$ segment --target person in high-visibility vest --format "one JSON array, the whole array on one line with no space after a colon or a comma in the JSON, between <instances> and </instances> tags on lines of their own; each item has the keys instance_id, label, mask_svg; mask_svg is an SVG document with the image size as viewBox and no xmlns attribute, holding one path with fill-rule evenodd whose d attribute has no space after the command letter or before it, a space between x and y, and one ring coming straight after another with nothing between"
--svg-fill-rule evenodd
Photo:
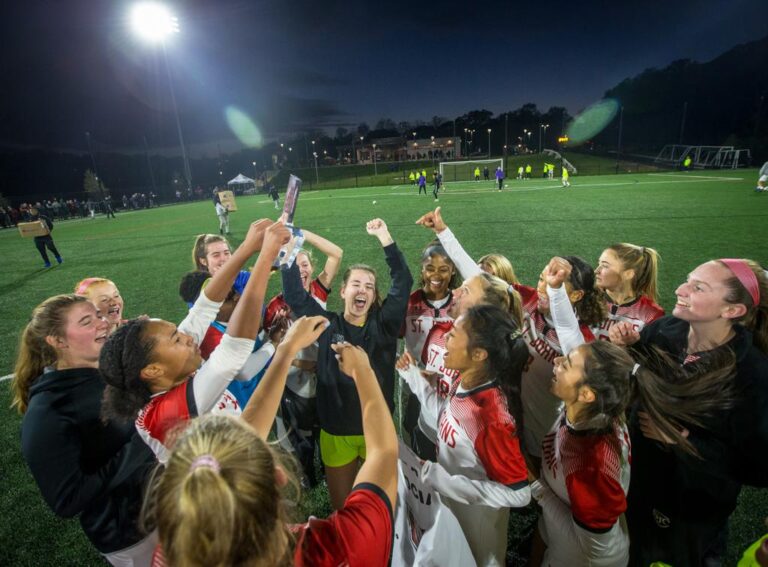
<instances>
[{"instance_id":1,"label":"person in high-visibility vest","mask_svg":"<svg viewBox=\"0 0 768 567\"><path fill-rule=\"evenodd\" d=\"M521 165L520 167L519 165L517 179L523 179L524 173L524 167Z\"/></svg>"},{"instance_id":2,"label":"person in high-visibility vest","mask_svg":"<svg viewBox=\"0 0 768 567\"><path fill-rule=\"evenodd\" d=\"M569 177L569 173L566 167L564 165L562 168L562 186L565 187L570 187Z\"/></svg>"},{"instance_id":3,"label":"person in high-visibility vest","mask_svg":"<svg viewBox=\"0 0 768 567\"><path fill-rule=\"evenodd\" d=\"M475 168L474 173L475 181L479 181L480 179L480 170L479 166Z\"/></svg>"},{"instance_id":4,"label":"person in high-visibility vest","mask_svg":"<svg viewBox=\"0 0 768 567\"><path fill-rule=\"evenodd\" d=\"M690 156L686 156L686 157L683 163L683 166L685 170L689 170L691 168L692 160Z\"/></svg>"},{"instance_id":5,"label":"person in high-visibility vest","mask_svg":"<svg viewBox=\"0 0 768 567\"><path fill-rule=\"evenodd\" d=\"M532 170L532 166L530 164L526 164L525 171L525 178L528 179L531 177Z\"/></svg>"},{"instance_id":6,"label":"person in high-visibility vest","mask_svg":"<svg viewBox=\"0 0 768 567\"><path fill-rule=\"evenodd\" d=\"M547 178L548 172L548 164L545 162L543 166L542 175L543 178Z\"/></svg>"},{"instance_id":7,"label":"person in high-visibility vest","mask_svg":"<svg viewBox=\"0 0 768 567\"><path fill-rule=\"evenodd\" d=\"M409 180L411 185L415 184L416 178L415 174L412 170L409 175Z\"/></svg>"},{"instance_id":8,"label":"person in high-visibility vest","mask_svg":"<svg viewBox=\"0 0 768 567\"><path fill-rule=\"evenodd\" d=\"M553 179L554 177L554 173L555 165L553 164L548 164L548 177L549 179Z\"/></svg>"}]
</instances>

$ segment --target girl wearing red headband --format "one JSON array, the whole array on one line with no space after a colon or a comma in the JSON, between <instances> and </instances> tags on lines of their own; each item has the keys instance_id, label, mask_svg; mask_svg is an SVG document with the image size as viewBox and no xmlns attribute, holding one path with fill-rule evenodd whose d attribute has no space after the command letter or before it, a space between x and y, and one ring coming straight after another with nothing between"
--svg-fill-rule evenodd
<instances>
[{"instance_id":1,"label":"girl wearing red headband","mask_svg":"<svg viewBox=\"0 0 768 567\"><path fill-rule=\"evenodd\" d=\"M656 560L675 565L701 565L708 558L722 556L727 519L735 508L742 484L768 487L768 316L768 277L755 261L739 259L724 259L707 262L694 269L676 291L677 300L672 315L656 321L638 333L627 324L617 324L611 329L610 340L639 350L655 345L676 359L683 368L705 380L704 370L731 365L730 379L722 382L722 410L712 418L696 423L679 423L680 429L697 452L699 457L687 456L666 436L661 433L641 406L634 408L630 421L633 466L628 509L632 565L648 565Z\"/></svg>"}]
</instances>

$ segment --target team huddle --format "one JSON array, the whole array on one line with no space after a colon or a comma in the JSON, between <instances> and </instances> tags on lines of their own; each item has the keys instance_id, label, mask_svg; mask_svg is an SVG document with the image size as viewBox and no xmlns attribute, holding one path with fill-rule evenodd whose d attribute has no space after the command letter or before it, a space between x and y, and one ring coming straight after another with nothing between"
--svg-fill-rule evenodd
<instances>
[{"instance_id":1,"label":"team huddle","mask_svg":"<svg viewBox=\"0 0 768 567\"><path fill-rule=\"evenodd\" d=\"M728 521L743 485L768 487L768 277L761 266L749 259L716 259L695 267L676 290L676 305L668 316L657 303L658 253L648 247L619 242L600 251L596 266L576 255L544 259L538 282L519 283L511 261L499 253L472 259L436 208L417 220L425 235L417 284L402 252L382 219L368 221L365 232L379 242L390 276L389 289L380 289L378 273L366 263L346 266L339 285L343 311L329 312L326 304L342 265L342 247L305 229L304 240L325 257L322 268L309 250L300 251L291 267L280 272L283 293L268 299L267 286L274 261L293 234L281 221L254 221L241 245L233 251L223 235L200 235L193 245L194 270L183 276L178 291L190 310L180 324L144 316L127 320L116 283L96 276L82 279L72 293L53 296L36 307L22 335L13 384L14 406L23 414L22 453L45 500L57 515L78 518L92 545L113 565L388 565L392 559L398 489L398 436L393 419L398 380L406 391L401 436L421 461L420 479L454 516L476 565L505 565L510 509L536 504L539 518L529 564L554 566L701 565L724 556ZM317 447L333 511L330 517L292 524L291 509L301 486L317 486ZM758 561L768 559L768 542L757 550Z\"/></svg>"}]
</instances>

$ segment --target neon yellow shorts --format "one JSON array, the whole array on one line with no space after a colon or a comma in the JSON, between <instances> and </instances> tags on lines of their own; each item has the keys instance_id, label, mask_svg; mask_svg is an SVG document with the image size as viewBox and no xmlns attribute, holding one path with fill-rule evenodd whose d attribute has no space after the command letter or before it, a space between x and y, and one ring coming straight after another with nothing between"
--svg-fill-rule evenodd
<instances>
[{"instance_id":1,"label":"neon yellow shorts","mask_svg":"<svg viewBox=\"0 0 768 567\"><path fill-rule=\"evenodd\" d=\"M333 435L321 429L320 434L319 442L321 453L321 457L323 464L329 467L341 467L350 464L358 458L365 460L366 456L366 449L364 435L341 436Z\"/></svg>"}]
</instances>

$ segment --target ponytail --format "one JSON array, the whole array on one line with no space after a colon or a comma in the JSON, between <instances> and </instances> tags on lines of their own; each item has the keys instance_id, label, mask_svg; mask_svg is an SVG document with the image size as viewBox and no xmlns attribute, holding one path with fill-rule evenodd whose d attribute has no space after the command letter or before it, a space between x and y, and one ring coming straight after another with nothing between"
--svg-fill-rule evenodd
<instances>
[{"instance_id":1,"label":"ponytail","mask_svg":"<svg viewBox=\"0 0 768 567\"><path fill-rule=\"evenodd\" d=\"M169 565L197 566L252 565L263 566L292 565L291 540L286 524L287 517L280 489L276 481L277 458L271 448L248 426L239 420L225 416L208 415L192 421L178 438L164 472L154 476L142 511L145 528L156 527L166 560Z\"/></svg>"},{"instance_id":2,"label":"ponytail","mask_svg":"<svg viewBox=\"0 0 768 567\"><path fill-rule=\"evenodd\" d=\"M64 294L49 298L35 308L29 322L24 329L20 338L12 385L12 406L21 414L27 412L29 401L29 391L33 382L44 372L45 367L55 365L57 361L57 351L45 341L48 336L61 337L65 334L66 322L69 311L73 306L88 301L84 297L80 297L73 294Z\"/></svg>"},{"instance_id":3,"label":"ponytail","mask_svg":"<svg viewBox=\"0 0 768 567\"><path fill-rule=\"evenodd\" d=\"M619 243L607 247L616 254L624 270L633 269L634 277L631 283L633 293L637 296L645 296L658 303L658 268L660 257L656 249L625 243Z\"/></svg>"},{"instance_id":4,"label":"ponytail","mask_svg":"<svg viewBox=\"0 0 768 567\"><path fill-rule=\"evenodd\" d=\"M636 401L641 411L647 412L660 432L687 453L698 457L696 449L682 432L684 428L692 426L705 427L706 418L733 405L733 378L735 367L735 358L732 352L716 354L708 358L706 363L696 363L682 367L665 353L654 347L648 347L636 356L637 364L627 351L607 341L596 341L583 346L585 355L583 384L591 388L595 394L595 402L587 405L579 417L587 420L603 416L606 430L613 421L622 419L630 401Z\"/></svg>"},{"instance_id":5,"label":"ponytail","mask_svg":"<svg viewBox=\"0 0 768 567\"><path fill-rule=\"evenodd\" d=\"M730 408L734 402L735 354L730 351L712 353L703 361L682 366L661 350L654 348L639 358L640 365L632 380L634 397L639 403L641 411L647 412L659 431L688 454L701 457L682 430L691 426L706 428L706 418Z\"/></svg>"},{"instance_id":6,"label":"ponytail","mask_svg":"<svg viewBox=\"0 0 768 567\"><path fill-rule=\"evenodd\" d=\"M568 261L572 267L572 271L569 278L569 282L574 290L579 290L583 291L583 297L578 301L574 305L579 321L584 324L590 326L596 326L606 318L607 314L607 309L599 291L595 286L595 282L594 269L586 262L582 259L576 256L565 256L564 259Z\"/></svg>"}]
</instances>

